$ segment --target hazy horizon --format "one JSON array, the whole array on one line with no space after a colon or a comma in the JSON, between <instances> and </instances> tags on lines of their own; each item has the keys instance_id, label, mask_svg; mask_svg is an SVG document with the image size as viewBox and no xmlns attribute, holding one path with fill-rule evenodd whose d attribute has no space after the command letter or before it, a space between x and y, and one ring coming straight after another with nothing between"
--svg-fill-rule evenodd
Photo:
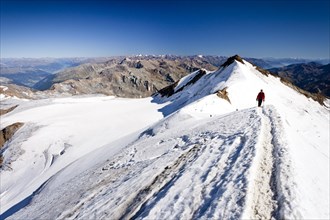
<instances>
[{"instance_id":1,"label":"hazy horizon","mask_svg":"<svg viewBox=\"0 0 330 220\"><path fill-rule=\"evenodd\" d=\"M329 60L330 62L330 58L322 57L317 58L301 57L259 57L245 56L241 56L240 54L224 55L219 55L199 54L186 55L166 54L142 54L144 55L138 54L134 54L130 55L119 55L99 56L76 56L68 57L70 56L56 57L52 57L48 56L42 57L0 57L0 59L92 59L113 58L126 57L153 56L157 57L166 56L171 56L186 57L201 56L205 56L226 57L230 57L236 55L238 55L242 57L242 58L263 59L276 59L274 60L283 59L295 59L300 60L298 59L311 60Z\"/></svg>"}]
</instances>

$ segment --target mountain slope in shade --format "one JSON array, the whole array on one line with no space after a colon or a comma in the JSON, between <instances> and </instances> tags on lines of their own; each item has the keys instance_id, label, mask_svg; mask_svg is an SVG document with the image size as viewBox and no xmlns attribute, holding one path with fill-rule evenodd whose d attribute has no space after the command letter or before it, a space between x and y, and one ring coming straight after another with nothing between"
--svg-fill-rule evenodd
<instances>
[{"instance_id":1,"label":"mountain slope in shade","mask_svg":"<svg viewBox=\"0 0 330 220\"><path fill-rule=\"evenodd\" d=\"M330 64L324 65L313 62L309 63L295 64L279 68L273 68L269 70L275 73L280 76L284 78L301 88L313 93L320 93L330 98Z\"/></svg>"},{"instance_id":2,"label":"mountain slope in shade","mask_svg":"<svg viewBox=\"0 0 330 220\"><path fill-rule=\"evenodd\" d=\"M256 67L235 56L214 72L198 71L182 79L171 87L170 93L159 94L150 99L133 100L101 97L54 99L25 103L1 118L3 127L19 120L26 123L15 135L4 155L11 168L1 169L1 215L10 219L85 218L141 219L178 218L255 219L329 219L329 109L282 83L279 78L259 72ZM262 108L257 108L255 99L260 89L265 90L266 100Z\"/></svg>"}]
</instances>

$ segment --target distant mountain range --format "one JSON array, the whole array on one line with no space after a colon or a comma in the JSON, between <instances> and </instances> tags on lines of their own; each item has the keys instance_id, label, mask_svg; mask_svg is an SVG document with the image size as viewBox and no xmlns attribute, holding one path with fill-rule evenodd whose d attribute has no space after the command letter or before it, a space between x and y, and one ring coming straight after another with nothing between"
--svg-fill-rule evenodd
<instances>
[{"instance_id":1,"label":"distant mountain range","mask_svg":"<svg viewBox=\"0 0 330 220\"><path fill-rule=\"evenodd\" d=\"M145 56L143 57L136 57L116 58L100 63L85 64L75 67L66 69L53 75L47 77L35 85L34 88L41 90L49 89L60 93L79 94L91 94L100 93L108 95L114 95L120 97L146 97L151 95L166 86L180 79L184 76L192 72L202 68L209 70L216 70L217 67L204 58L196 57L173 57L175 56L157 57Z\"/></svg>"},{"instance_id":2,"label":"distant mountain range","mask_svg":"<svg viewBox=\"0 0 330 220\"><path fill-rule=\"evenodd\" d=\"M312 59L292 58L264 58L260 59L250 58L243 58L250 62L256 65L265 69L276 68L282 67L294 64L308 63L313 62L325 65L330 63L330 59Z\"/></svg>"},{"instance_id":3,"label":"distant mountain range","mask_svg":"<svg viewBox=\"0 0 330 220\"><path fill-rule=\"evenodd\" d=\"M90 62L95 63L99 62L103 62L109 59L105 57L103 58L1 58L0 63L0 69L1 67L0 76L0 83L6 82L10 82L19 85L29 87L33 89L35 84L46 77L64 69L80 65L84 63Z\"/></svg>"},{"instance_id":4,"label":"distant mountain range","mask_svg":"<svg viewBox=\"0 0 330 220\"><path fill-rule=\"evenodd\" d=\"M91 58L65 58L57 59L53 58L33 59L26 58L16 59L1 59L1 69L0 82L2 85L14 84L31 88L35 90L46 90L47 95L66 94L70 95L83 94L94 94L98 93L123 97L147 97L194 71L201 69L208 71L213 71L219 68L228 58L224 56L204 56L200 55L190 56L160 55L161 56L148 55L144 56L140 55L138 56L126 56ZM312 62L306 59L294 59L290 58L284 59L264 58L266 59L246 58L244 59L264 69L268 69L275 74L278 74L299 87L311 92L319 92L329 97L329 65L322 65L330 60L317 60L317 62ZM14 90L19 91L20 87ZM14 89L14 85L9 87Z\"/></svg>"}]
</instances>

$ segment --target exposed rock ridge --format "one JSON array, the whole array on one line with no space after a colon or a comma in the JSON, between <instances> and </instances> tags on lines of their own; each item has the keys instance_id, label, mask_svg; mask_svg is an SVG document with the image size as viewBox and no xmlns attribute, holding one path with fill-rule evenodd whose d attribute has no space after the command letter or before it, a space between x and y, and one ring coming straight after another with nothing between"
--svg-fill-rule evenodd
<instances>
[{"instance_id":1,"label":"exposed rock ridge","mask_svg":"<svg viewBox=\"0 0 330 220\"><path fill-rule=\"evenodd\" d=\"M2 156L4 149L3 148L6 142L12 138L16 131L24 125L23 123L19 122L18 122L3 128L5 129L0 130L0 168L2 167L3 159L3 154Z\"/></svg>"}]
</instances>

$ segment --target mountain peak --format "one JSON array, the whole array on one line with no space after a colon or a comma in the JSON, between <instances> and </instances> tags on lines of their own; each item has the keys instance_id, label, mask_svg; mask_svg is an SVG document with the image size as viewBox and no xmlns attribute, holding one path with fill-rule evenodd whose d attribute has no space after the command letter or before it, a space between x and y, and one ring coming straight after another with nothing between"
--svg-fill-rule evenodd
<instances>
[{"instance_id":1,"label":"mountain peak","mask_svg":"<svg viewBox=\"0 0 330 220\"><path fill-rule=\"evenodd\" d=\"M226 62L221 65L221 67L225 68L226 67L233 63L235 60L242 63L243 65L244 63L244 62L242 58L238 55L237 54L233 56L228 58Z\"/></svg>"}]
</instances>

